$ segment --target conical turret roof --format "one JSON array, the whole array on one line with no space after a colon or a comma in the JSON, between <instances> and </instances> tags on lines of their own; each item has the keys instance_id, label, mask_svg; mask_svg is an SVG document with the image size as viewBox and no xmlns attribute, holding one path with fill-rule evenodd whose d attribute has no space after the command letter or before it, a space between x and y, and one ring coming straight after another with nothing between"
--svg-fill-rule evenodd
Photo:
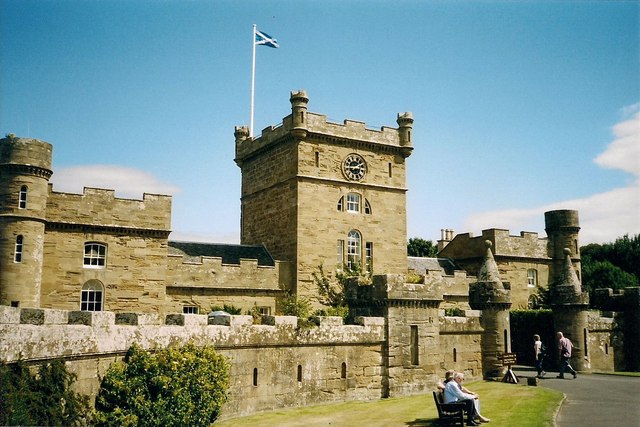
<instances>
[{"instance_id":1,"label":"conical turret roof","mask_svg":"<svg viewBox=\"0 0 640 427\"><path fill-rule=\"evenodd\" d=\"M489 286L486 287L497 289L505 289L505 288L499 276L498 267L491 250L492 242L486 239L485 244L486 249L483 263L478 273L478 283L483 283Z\"/></svg>"}]
</instances>

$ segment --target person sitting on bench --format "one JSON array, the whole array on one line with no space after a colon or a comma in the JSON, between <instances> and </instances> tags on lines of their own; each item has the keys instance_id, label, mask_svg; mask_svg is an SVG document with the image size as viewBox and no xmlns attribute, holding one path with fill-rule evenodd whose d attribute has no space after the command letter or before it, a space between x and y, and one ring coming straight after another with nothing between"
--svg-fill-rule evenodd
<instances>
[{"instance_id":1,"label":"person sitting on bench","mask_svg":"<svg viewBox=\"0 0 640 427\"><path fill-rule=\"evenodd\" d=\"M474 420L477 416L482 422L489 422L490 420L480 415L476 409L475 401L478 397L477 394L473 394L464 392L462 384L464 380L464 373L456 372L453 376L453 381L449 381L445 386L444 395L444 403L461 402L466 403L467 425L476 426L480 424Z\"/></svg>"}]
</instances>

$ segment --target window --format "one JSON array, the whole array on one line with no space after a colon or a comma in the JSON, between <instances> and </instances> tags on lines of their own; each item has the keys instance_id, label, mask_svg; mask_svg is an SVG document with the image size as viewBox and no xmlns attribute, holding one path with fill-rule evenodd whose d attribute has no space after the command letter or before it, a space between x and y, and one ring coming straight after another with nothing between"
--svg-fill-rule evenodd
<instances>
[{"instance_id":1,"label":"window","mask_svg":"<svg viewBox=\"0 0 640 427\"><path fill-rule=\"evenodd\" d=\"M84 252L84 259L83 263L85 268L104 268L106 263L106 251L107 247L103 244L93 242L91 243L85 243Z\"/></svg>"},{"instance_id":2,"label":"window","mask_svg":"<svg viewBox=\"0 0 640 427\"><path fill-rule=\"evenodd\" d=\"M86 282L82 289L81 298L81 311L101 311L103 303L103 286L99 281L95 280L91 280Z\"/></svg>"},{"instance_id":3,"label":"window","mask_svg":"<svg viewBox=\"0 0 640 427\"><path fill-rule=\"evenodd\" d=\"M271 307L267 306L258 306L257 309L260 315L271 315Z\"/></svg>"},{"instance_id":4,"label":"window","mask_svg":"<svg viewBox=\"0 0 640 427\"><path fill-rule=\"evenodd\" d=\"M392 163L388 163L388 176L391 177L392 177Z\"/></svg>"},{"instance_id":5,"label":"window","mask_svg":"<svg viewBox=\"0 0 640 427\"><path fill-rule=\"evenodd\" d=\"M357 231L353 230L349 232L347 242L347 265L349 269L353 269L356 265L360 267L361 261L361 234Z\"/></svg>"},{"instance_id":6,"label":"window","mask_svg":"<svg viewBox=\"0 0 640 427\"><path fill-rule=\"evenodd\" d=\"M410 343L411 365L419 365L419 350L418 329L418 325L410 325Z\"/></svg>"},{"instance_id":7,"label":"window","mask_svg":"<svg viewBox=\"0 0 640 427\"><path fill-rule=\"evenodd\" d=\"M321 154L317 151L315 151L315 166L318 167L319 167L320 155Z\"/></svg>"},{"instance_id":8,"label":"window","mask_svg":"<svg viewBox=\"0 0 640 427\"><path fill-rule=\"evenodd\" d=\"M347 377L347 366L345 362L342 362L341 367L341 377L342 379L346 379Z\"/></svg>"},{"instance_id":9,"label":"window","mask_svg":"<svg viewBox=\"0 0 640 427\"><path fill-rule=\"evenodd\" d=\"M373 242L366 242L365 245L365 266L366 270L368 273L372 273L373 265Z\"/></svg>"},{"instance_id":10,"label":"window","mask_svg":"<svg viewBox=\"0 0 640 427\"><path fill-rule=\"evenodd\" d=\"M14 255L14 262L18 263L22 263L23 245L23 236L19 234L16 238L15 248Z\"/></svg>"},{"instance_id":11,"label":"window","mask_svg":"<svg viewBox=\"0 0 640 427\"><path fill-rule=\"evenodd\" d=\"M371 213L371 206L368 200L366 199L365 198L364 212L365 214L370 215Z\"/></svg>"},{"instance_id":12,"label":"window","mask_svg":"<svg viewBox=\"0 0 640 427\"><path fill-rule=\"evenodd\" d=\"M303 366L299 365L297 367L297 380L300 384L302 381L302 367Z\"/></svg>"},{"instance_id":13,"label":"window","mask_svg":"<svg viewBox=\"0 0 640 427\"><path fill-rule=\"evenodd\" d=\"M355 213L359 213L360 211L360 195L356 193L351 193L347 194L347 212Z\"/></svg>"},{"instance_id":14,"label":"window","mask_svg":"<svg viewBox=\"0 0 640 427\"><path fill-rule=\"evenodd\" d=\"M341 271L343 267L344 263L344 240L338 240L337 243L337 270Z\"/></svg>"},{"instance_id":15,"label":"window","mask_svg":"<svg viewBox=\"0 0 640 427\"><path fill-rule=\"evenodd\" d=\"M253 370L253 386L257 386L258 384L258 370L259 369L255 368Z\"/></svg>"},{"instance_id":16,"label":"window","mask_svg":"<svg viewBox=\"0 0 640 427\"><path fill-rule=\"evenodd\" d=\"M339 211L343 211L344 209L344 197L341 197L338 202L337 206L337 210Z\"/></svg>"},{"instance_id":17,"label":"window","mask_svg":"<svg viewBox=\"0 0 640 427\"><path fill-rule=\"evenodd\" d=\"M27 205L27 197L28 187L25 185L23 185L20 190L19 197L19 206L17 206L21 209L26 209Z\"/></svg>"},{"instance_id":18,"label":"window","mask_svg":"<svg viewBox=\"0 0 640 427\"><path fill-rule=\"evenodd\" d=\"M536 287L538 283L537 278L537 270L533 269L528 269L527 271L527 275L528 287Z\"/></svg>"},{"instance_id":19,"label":"window","mask_svg":"<svg viewBox=\"0 0 640 427\"><path fill-rule=\"evenodd\" d=\"M196 306L183 306L183 314L198 314L199 312L198 307Z\"/></svg>"}]
</instances>

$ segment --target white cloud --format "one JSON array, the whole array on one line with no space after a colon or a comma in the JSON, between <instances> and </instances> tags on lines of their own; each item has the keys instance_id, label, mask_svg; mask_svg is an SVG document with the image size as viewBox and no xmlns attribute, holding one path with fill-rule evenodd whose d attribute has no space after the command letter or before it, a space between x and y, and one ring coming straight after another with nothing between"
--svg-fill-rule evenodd
<instances>
[{"instance_id":1,"label":"white cloud","mask_svg":"<svg viewBox=\"0 0 640 427\"><path fill-rule=\"evenodd\" d=\"M144 171L120 166L108 165L85 165L55 170L51 179L54 191L77 193L82 193L84 187L89 187L115 190L116 197L142 199L143 193L170 195L180 193L179 187L159 181L156 177Z\"/></svg>"},{"instance_id":2,"label":"white cloud","mask_svg":"<svg viewBox=\"0 0 640 427\"><path fill-rule=\"evenodd\" d=\"M640 234L640 120L639 103L625 109L625 113L634 114L631 118L616 124L612 129L615 138L604 151L594 159L595 163L604 168L621 169L635 176L631 185L582 198L554 203L529 209L518 209L484 212L470 216L464 223L465 230L480 230L490 228L502 228L516 232L521 230L537 232L544 236L544 211L563 209L579 210L582 244L611 242L625 234Z\"/></svg>"}]
</instances>

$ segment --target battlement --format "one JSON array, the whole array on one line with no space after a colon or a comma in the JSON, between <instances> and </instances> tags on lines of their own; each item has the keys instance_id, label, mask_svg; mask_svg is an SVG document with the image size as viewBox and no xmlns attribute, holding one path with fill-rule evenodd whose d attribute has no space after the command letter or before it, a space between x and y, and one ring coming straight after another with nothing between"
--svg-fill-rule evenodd
<instances>
[{"instance_id":1,"label":"battlement","mask_svg":"<svg viewBox=\"0 0 640 427\"><path fill-rule=\"evenodd\" d=\"M405 157L409 155L411 148L411 133L413 118L410 112L398 114L397 122L399 126L398 128L383 126L379 129L367 127L364 122L346 119L342 123L330 122L325 115L309 112L307 110L308 99L304 91L291 93L292 114L285 117L280 125L264 127L260 136L256 138L250 138L248 127L236 127L235 131L236 141L236 162L241 161L246 158L270 145L278 143L288 137L313 139L315 137L329 138L338 142L342 140L357 141L361 143L374 144L401 151Z\"/></svg>"},{"instance_id":2,"label":"battlement","mask_svg":"<svg viewBox=\"0 0 640 427\"><path fill-rule=\"evenodd\" d=\"M164 348L171 345L193 342L199 345L210 344L220 349L253 346L267 347L271 346L284 347L304 345L379 344L384 341L384 318L359 318L359 325L344 325L339 317L318 317L319 326L311 329L298 329L298 318L290 316L264 316L260 325L253 325L253 317L222 314L197 315L173 314L164 315L149 313L144 314L128 313L73 311L42 309L29 309L0 306L0 362L14 362L20 359L30 361L62 357L69 358L100 354L124 354L132 344L136 343L146 349Z\"/></svg>"},{"instance_id":3,"label":"battlement","mask_svg":"<svg viewBox=\"0 0 640 427\"><path fill-rule=\"evenodd\" d=\"M53 186L49 183L49 196L47 202L47 221L51 223L61 223L146 229L169 231L171 226L171 196L144 193L142 200L120 198L116 197L114 190L85 187L82 194L57 192L53 190Z\"/></svg>"},{"instance_id":4,"label":"battlement","mask_svg":"<svg viewBox=\"0 0 640 427\"><path fill-rule=\"evenodd\" d=\"M474 236L473 233L464 233L456 235L451 242L446 245L439 254L439 256L449 257L459 259L479 257L484 253L484 243L487 239L492 242L494 256L518 257L529 258L533 257L538 258L549 258L547 247L548 238L540 238L537 232L533 232L521 231L519 235L512 235L509 230L492 228L483 230L481 236Z\"/></svg>"}]
</instances>

